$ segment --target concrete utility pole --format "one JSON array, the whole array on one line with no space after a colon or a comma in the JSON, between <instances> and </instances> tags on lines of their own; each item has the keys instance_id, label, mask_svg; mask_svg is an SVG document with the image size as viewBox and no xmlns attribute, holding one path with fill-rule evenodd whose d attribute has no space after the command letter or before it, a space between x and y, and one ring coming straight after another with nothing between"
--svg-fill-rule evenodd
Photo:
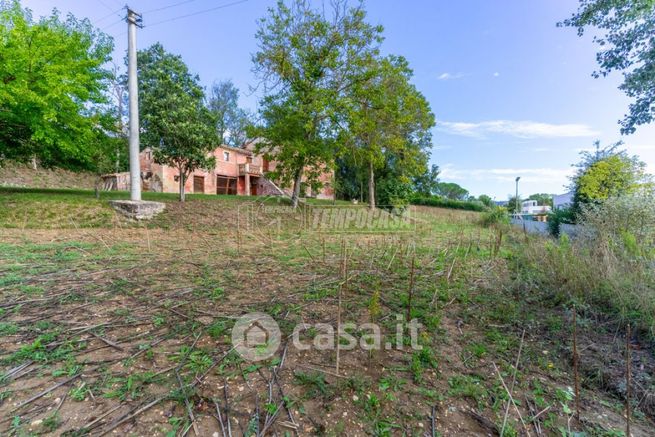
<instances>
[{"instance_id":1,"label":"concrete utility pole","mask_svg":"<svg viewBox=\"0 0 655 437\"><path fill-rule=\"evenodd\" d=\"M137 26L141 27L142 19L141 15L132 10L128 6L127 11L128 35L128 81L129 103L129 150L130 172L130 199L133 201L141 201L141 184L139 155L140 151L139 126L138 88L137 69L137 61L136 32Z\"/></svg>"},{"instance_id":2,"label":"concrete utility pole","mask_svg":"<svg viewBox=\"0 0 655 437\"><path fill-rule=\"evenodd\" d=\"M166 208L164 203L148 201L142 201L141 192L141 174L139 155L140 150L139 139L139 118L137 64L136 33L136 27L142 27L142 16L126 6L127 11L128 33L128 82L129 104L129 149L130 171L130 200L111 200L110 204L119 212L130 218L138 220L149 219L162 212Z\"/></svg>"}]
</instances>

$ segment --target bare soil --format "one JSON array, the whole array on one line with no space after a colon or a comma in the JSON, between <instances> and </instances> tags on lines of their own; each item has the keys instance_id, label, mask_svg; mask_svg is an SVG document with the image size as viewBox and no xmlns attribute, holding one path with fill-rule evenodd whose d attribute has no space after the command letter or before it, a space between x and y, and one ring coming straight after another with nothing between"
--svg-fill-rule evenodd
<instances>
[{"instance_id":1,"label":"bare soil","mask_svg":"<svg viewBox=\"0 0 655 437\"><path fill-rule=\"evenodd\" d=\"M494 253L495 236L475 225L476 215L424 207L413 210L419 226L411 233L308 233L297 214L284 215L284 226L247 226L242 202L199 201L169 205L165 214L147 225L119 221L113 228L28 230L0 229L0 372L0 433L14 435L218 435L499 435L506 417L505 435L555 435L583 431L590 435L617 435L624 428L620 333L614 339L600 322L581 316L580 346L582 383L580 420L576 420L569 387L573 386L567 311L518 304L524 298L502 289L507 259ZM425 354L410 350L341 351L338 374L335 350L296 350L289 338L297 323L336 325L341 290L341 322L379 323L387 340L394 338L395 315L407 313L409 289L413 292L411 314L424 325L419 338ZM284 340L272 359L256 362L244 361L233 349L230 337L231 326L240 315L257 311L271 315L280 326ZM631 433L636 436L653 435L652 384L653 354L637 341L632 348L636 404ZM300 335L308 343L317 333L306 328ZM274 223L276 217L259 217L258 223ZM345 244L347 275L343 274ZM379 311L373 302L379 295Z\"/></svg>"}]
</instances>

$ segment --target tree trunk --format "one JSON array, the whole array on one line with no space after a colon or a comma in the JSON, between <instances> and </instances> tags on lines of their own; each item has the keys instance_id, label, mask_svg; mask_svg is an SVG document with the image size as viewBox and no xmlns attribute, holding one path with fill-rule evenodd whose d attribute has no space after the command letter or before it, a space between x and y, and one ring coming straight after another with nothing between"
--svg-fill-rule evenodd
<instances>
[{"instance_id":1,"label":"tree trunk","mask_svg":"<svg viewBox=\"0 0 655 437\"><path fill-rule=\"evenodd\" d=\"M98 199L100 198L100 186L102 179L100 175L97 175L96 177L94 189L95 189L95 198Z\"/></svg>"},{"instance_id":2,"label":"tree trunk","mask_svg":"<svg viewBox=\"0 0 655 437\"><path fill-rule=\"evenodd\" d=\"M369 197L369 209L375 209L375 183L374 168L372 160L369 163L369 177L368 181Z\"/></svg>"},{"instance_id":3,"label":"tree trunk","mask_svg":"<svg viewBox=\"0 0 655 437\"><path fill-rule=\"evenodd\" d=\"M185 202L185 183L186 177L184 172L180 168L179 175L179 201L181 202Z\"/></svg>"},{"instance_id":4,"label":"tree trunk","mask_svg":"<svg viewBox=\"0 0 655 437\"><path fill-rule=\"evenodd\" d=\"M298 207L301 185L302 183L303 167L300 167L296 173L294 180L294 183L292 197L292 206L294 209Z\"/></svg>"}]
</instances>

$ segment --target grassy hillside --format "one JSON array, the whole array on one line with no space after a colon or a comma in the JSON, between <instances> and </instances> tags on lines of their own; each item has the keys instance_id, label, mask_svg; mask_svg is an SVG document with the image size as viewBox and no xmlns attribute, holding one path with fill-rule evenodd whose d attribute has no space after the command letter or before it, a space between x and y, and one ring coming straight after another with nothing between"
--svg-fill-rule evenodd
<instances>
[{"instance_id":1,"label":"grassy hillside","mask_svg":"<svg viewBox=\"0 0 655 437\"><path fill-rule=\"evenodd\" d=\"M60 169L46 169L38 167L35 171L31 165L2 161L0 167L0 187L20 187L43 188L93 189L95 181L95 175L88 172L76 172Z\"/></svg>"},{"instance_id":2,"label":"grassy hillside","mask_svg":"<svg viewBox=\"0 0 655 437\"><path fill-rule=\"evenodd\" d=\"M105 203L86 191L0 190L0 372L0 432L20 435L32 433L175 435L197 428L198 435L220 435L229 422L233 435L261 432L304 435L500 435L564 435L617 436L623 428L622 338L615 326L594 318L591 308L578 309L578 343L581 359L581 417L576 420L571 356L572 310L565 300L556 301L534 291L534 284L516 282L517 246L529 236L479 227L479 213L421 206L412 208L405 228L357 229L367 209L346 207L342 219L327 222L333 229L316 228L311 207L292 212L285 203L240 197L192 196L186 204L176 202L173 195L145 195L168 203L166 212L149 224L116 220ZM282 342L271 358L253 363L236 354L230 333L237 317L250 312L265 312L280 326ZM635 390L633 434L648 435L653 428L652 375L655 361L646 344L633 349ZM339 351L339 371L335 349L297 349L292 342L295 328L303 345L330 337L323 324L336 325L337 319L357 325L349 331L359 346ZM403 326L398 335L396 315L403 319L408 315L422 324L413 349L411 331ZM377 323L382 334L381 350L365 350L371 343L365 323ZM392 221L391 215L378 215L375 220ZM106 197L123 196L128 193L108 193Z\"/></svg>"}]
</instances>

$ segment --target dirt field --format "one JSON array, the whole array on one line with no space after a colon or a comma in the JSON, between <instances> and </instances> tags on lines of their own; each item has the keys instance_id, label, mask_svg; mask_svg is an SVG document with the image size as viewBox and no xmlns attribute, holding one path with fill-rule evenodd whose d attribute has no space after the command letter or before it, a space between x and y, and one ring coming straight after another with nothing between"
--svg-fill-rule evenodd
<instances>
[{"instance_id":1,"label":"dirt field","mask_svg":"<svg viewBox=\"0 0 655 437\"><path fill-rule=\"evenodd\" d=\"M45 230L32 225L0 230L0 413L1 435L236 435L500 435L585 435L620 436L625 424L621 386L621 340L599 322L578 314L578 346L581 352L580 418L576 419L571 358L571 311L556 306L544 307L509 286L510 250L497 234L477 225L477 214L424 207L411 209L409 228L372 231L348 228L316 230L302 213L291 213L284 204L267 209L241 200L170 202L164 215L147 224L135 224L112 216L88 228L67 215L66 226L56 227L58 211ZM339 350L338 367L336 350L298 350L291 341L295 326L305 345L322 335L316 324L355 323L351 335L360 343L367 335L361 324L372 322L382 327L383 344L397 339L396 315L406 319L408 314L424 325L417 338L422 350L412 350L408 331L401 331L402 350ZM282 343L270 359L254 362L243 359L234 348L230 333L236 318L251 312L267 313L280 325ZM652 352L638 345L633 350L635 381L646 387L634 404L632 435L653 435L653 396L647 397L653 366Z\"/></svg>"}]
</instances>

